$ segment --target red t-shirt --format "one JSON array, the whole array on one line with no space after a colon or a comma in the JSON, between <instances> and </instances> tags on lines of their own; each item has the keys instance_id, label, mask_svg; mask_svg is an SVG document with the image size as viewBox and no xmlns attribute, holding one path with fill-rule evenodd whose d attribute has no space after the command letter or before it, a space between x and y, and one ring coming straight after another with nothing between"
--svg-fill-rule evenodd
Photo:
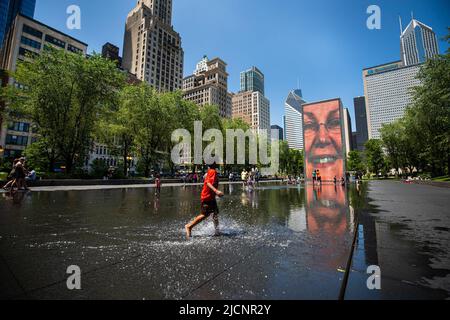
<instances>
[{"instance_id":1,"label":"red t-shirt","mask_svg":"<svg viewBox=\"0 0 450 320\"><path fill-rule=\"evenodd\" d=\"M210 183L216 188L217 188L219 183L217 175L217 171L212 169L208 169L207 175L204 182L204 186L201 195L201 200L202 202L206 202L215 200L216 194L211 188L209 188L207 184Z\"/></svg>"}]
</instances>

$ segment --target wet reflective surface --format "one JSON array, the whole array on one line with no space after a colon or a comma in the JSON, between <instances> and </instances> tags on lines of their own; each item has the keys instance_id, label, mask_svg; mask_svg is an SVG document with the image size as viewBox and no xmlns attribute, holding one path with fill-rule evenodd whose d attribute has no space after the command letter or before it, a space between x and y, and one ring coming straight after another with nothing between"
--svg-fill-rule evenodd
<instances>
[{"instance_id":1,"label":"wet reflective surface","mask_svg":"<svg viewBox=\"0 0 450 320\"><path fill-rule=\"evenodd\" d=\"M338 299L356 230L359 240L347 291L348 298L384 298L383 294L368 292L365 282L368 276L363 273L368 265L380 263L379 259L374 218L360 219L377 211L368 205L366 184L359 189L328 185L321 187L298 187L275 184L261 184L253 193L242 189L241 185L224 185L225 198L219 200L221 235L215 237L212 219L193 230L193 240L185 240L184 225L200 212L200 187L165 187L160 197L155 196L153 189L126 189L89 191L33 192L9 197L5 194L0 195L0 262L1 286L0 294L1 298L65 299ZM66 284L66 268L71 265L80 266L82 273L82 291L68 291ZM362 222L360 226L355 225L357 215ZM435 298L443 298L440 291Z\"/></svg>"}]
</instances>

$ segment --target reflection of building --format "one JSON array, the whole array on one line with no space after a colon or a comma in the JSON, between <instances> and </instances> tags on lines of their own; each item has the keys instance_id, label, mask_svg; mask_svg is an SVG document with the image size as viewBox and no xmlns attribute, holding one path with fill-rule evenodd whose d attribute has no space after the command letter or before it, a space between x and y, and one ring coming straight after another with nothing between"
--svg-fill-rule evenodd
<instances>
[{"instance_id":1,"label":"reflection of building","mask_svg":"<svg viewBox=\"0 0 450 320\"><path fill-rule=\"evenodd\" d=\"M276 125L272 125L271 128L271 130L278 130L278 136L272 136L272 139L281 141L285 140L284 139L283 127L282 129L280 126Z\"/></svg>"},{"instance_id":2,"label":"reflection of building","mask_svg":"<svg viewBox=\"0 0 450 320\"><path fill-rule=\"evenodd\" d=\"M1 0L0 3L0 49L3 45L3 42L12 24L16 17L19 13L25 16L32 18L34 17L35 7L36 0Z\"/></svg>"},{"instance_id":3,"label":"reflection of building","mask_svg":"<svg viewBox=\"0 0 450 320\"><path fill-rule=\"evenodd\" d=\"M420 81L416 77L420 69L421 65L415 65L404 67L401 61L397 61L389 64L368 68L363 70L363 75L367 114L368 120L368 129L369 139L378 139L381 137L379 131L384 124L389 124L402 117L403 117L406 108L412 101L412 96L411 89L415 86L420 85Z\"/></svg>"},{"instance_id":4,"label":"reflection of building","mask_svg":"<svg viewBox=\"0 0 450 320\"><path fill-rule=\"evenodd\" d=\"M248 91L258 91L263 95L265 94L264 81L264 75L258 68L254 67L253 67L249 69L249 70L241 72L240 79L240 90L241 92Z\"/></svg>"},{"instance_id":5,"label":"reflection of building","mask_svg":"<svg viewBox=\"0 0 450 320\"><path fill-rule=\"evenodd\" d=\"M436 36L432 28L414 19L413 19L406 28L406 29L402 31L400 39L401 41L401 58L404 65L408 66L426 62L427 59L430 59L439 54L438 44L436 38Z\"/></svg>"},{"instance_id":6,"label":"reflection of building","mask_svg":"<svg viewBox=\"0 0 450 320\"><path fill-rule=\"evenodd\" d=\"M355 118L357 131L356 136L356 141L353 145L353 148L359 151L364 151L364 146L368 139L368 131L366 103L364 95L363 97L355 97L354 102Z\"/></svg>"},{"instance_id":7,"label":"reflection of building","mask_svg":"<svg viewBox=\"0 0 450 320\"><path fill-rule=\"evenodd\" d=\"M183 87L182 85L184 99L191 101L199 106L210 105L215 105L219 107L220 115L225 118L231 118L232 111L231 108L231 95L228 91L228 74L226 71L226 64L222 59L217 58L210 60L205 57L198 63L193 75L186 77L183 81Z\"/></svg>"},{"instance_id":8,"label":"reflection of building","mask_svg":"<svg viewBox=\"0 0 450 320\"><path fill-rule=\"evenodd\" d=\"M125 31L122 67L135 75L139 80L144 81L159 91L173 91L182 88L183 66L184 53L181 45L181 38L179 34L175 32L171 24L172 16L172 0L139 0L137 6L128 14Z\"/></svg>"},{"instance_id":9,"label":"reflection of building","mask_svg":"<svg viewBox=\"0 0 450 320\"><path fill-rule=\"evenodd\" d=\"M5 38L5 42L0 54L1 60L1 69L11 71L16 71L17 62L32 58L32 57L40 54L45 48L50 47L85 54L87 50L87 44L80 41L46 25L38 21L19 14L14 21ZM20 119L10 119L2 124L0 139L0 146L5 146L4 155L5 158L13 158L19 156L25 148L35 140L35 136L33 132L33 126L28 120ZM5 85L14 83L13 79L7 77L3 79Z\"/></svg>"},{"instance_id":10,"label":"reflection of building","mask_svg":"<svg viewBox=\"0 0 450 320\"><path fill-rule=\"evenodd\" d=\"M292 90L289 94L286 100L285 105L284 128L285 139L288 143L290 149L301 150L304 148L303 139L302 108L302 104L307 103L302 99L302 90Z\"/></svg>"},{"instance_id":11,"label":"reflection of building","mask_svg":"<svg viewBox=\"0 0 450 320\"><path fill-rule=\"evenodd\" d=\"M241 73L241 90L239 93L232 95L232 114L233 118L241 119L247 123L253 130L267 130L268 133L270 129L270 102L264 95L264 76L261 71L254 67Z\"/></svg>"}]
</instances>

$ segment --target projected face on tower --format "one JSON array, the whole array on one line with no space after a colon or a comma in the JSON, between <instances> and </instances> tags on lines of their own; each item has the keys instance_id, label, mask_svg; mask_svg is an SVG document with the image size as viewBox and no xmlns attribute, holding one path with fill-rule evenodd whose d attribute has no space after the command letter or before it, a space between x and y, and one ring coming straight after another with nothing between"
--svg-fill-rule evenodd
<instances>
[{"instance_id":1,"label":"projected face on tower","mask_svg":"<svg viewBox=\"0 0 450 320\"><path fill-rule=\"evenodd\" d=\"M336 177L339 179L344 176L344 168L342 128L340 100L334 100L330 101L303 105L303 122L305 149L306 174L308 179L312 179L312 174L314 170L319 170L322 180L332 181Z\"/></svg>"}]
</instances>

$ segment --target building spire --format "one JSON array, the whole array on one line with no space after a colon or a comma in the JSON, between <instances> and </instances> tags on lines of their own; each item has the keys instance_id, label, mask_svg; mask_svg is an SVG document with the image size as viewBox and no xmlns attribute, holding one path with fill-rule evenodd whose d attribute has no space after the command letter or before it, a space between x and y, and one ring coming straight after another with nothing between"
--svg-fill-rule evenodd
<instances>
[{"instance_id":1,"label":"building spire","mask_svg":"<svg viewBox=\"0 0 450 320\"><path fill-rule=\"evenodd\" d=\"M402 35L403 33L403 29L401 16L399 15L400 30L400 34Z\"/></svg>"},{"instance_id":2,"label":"building spire","mask_svg":"<svg viewBox=\"0 0 450 320\"><path fill-rule=\"evenodd\" d=\"M414 14L412 10L411 13L411 19L414 20Z\"/></svg>"}]
</instances>

